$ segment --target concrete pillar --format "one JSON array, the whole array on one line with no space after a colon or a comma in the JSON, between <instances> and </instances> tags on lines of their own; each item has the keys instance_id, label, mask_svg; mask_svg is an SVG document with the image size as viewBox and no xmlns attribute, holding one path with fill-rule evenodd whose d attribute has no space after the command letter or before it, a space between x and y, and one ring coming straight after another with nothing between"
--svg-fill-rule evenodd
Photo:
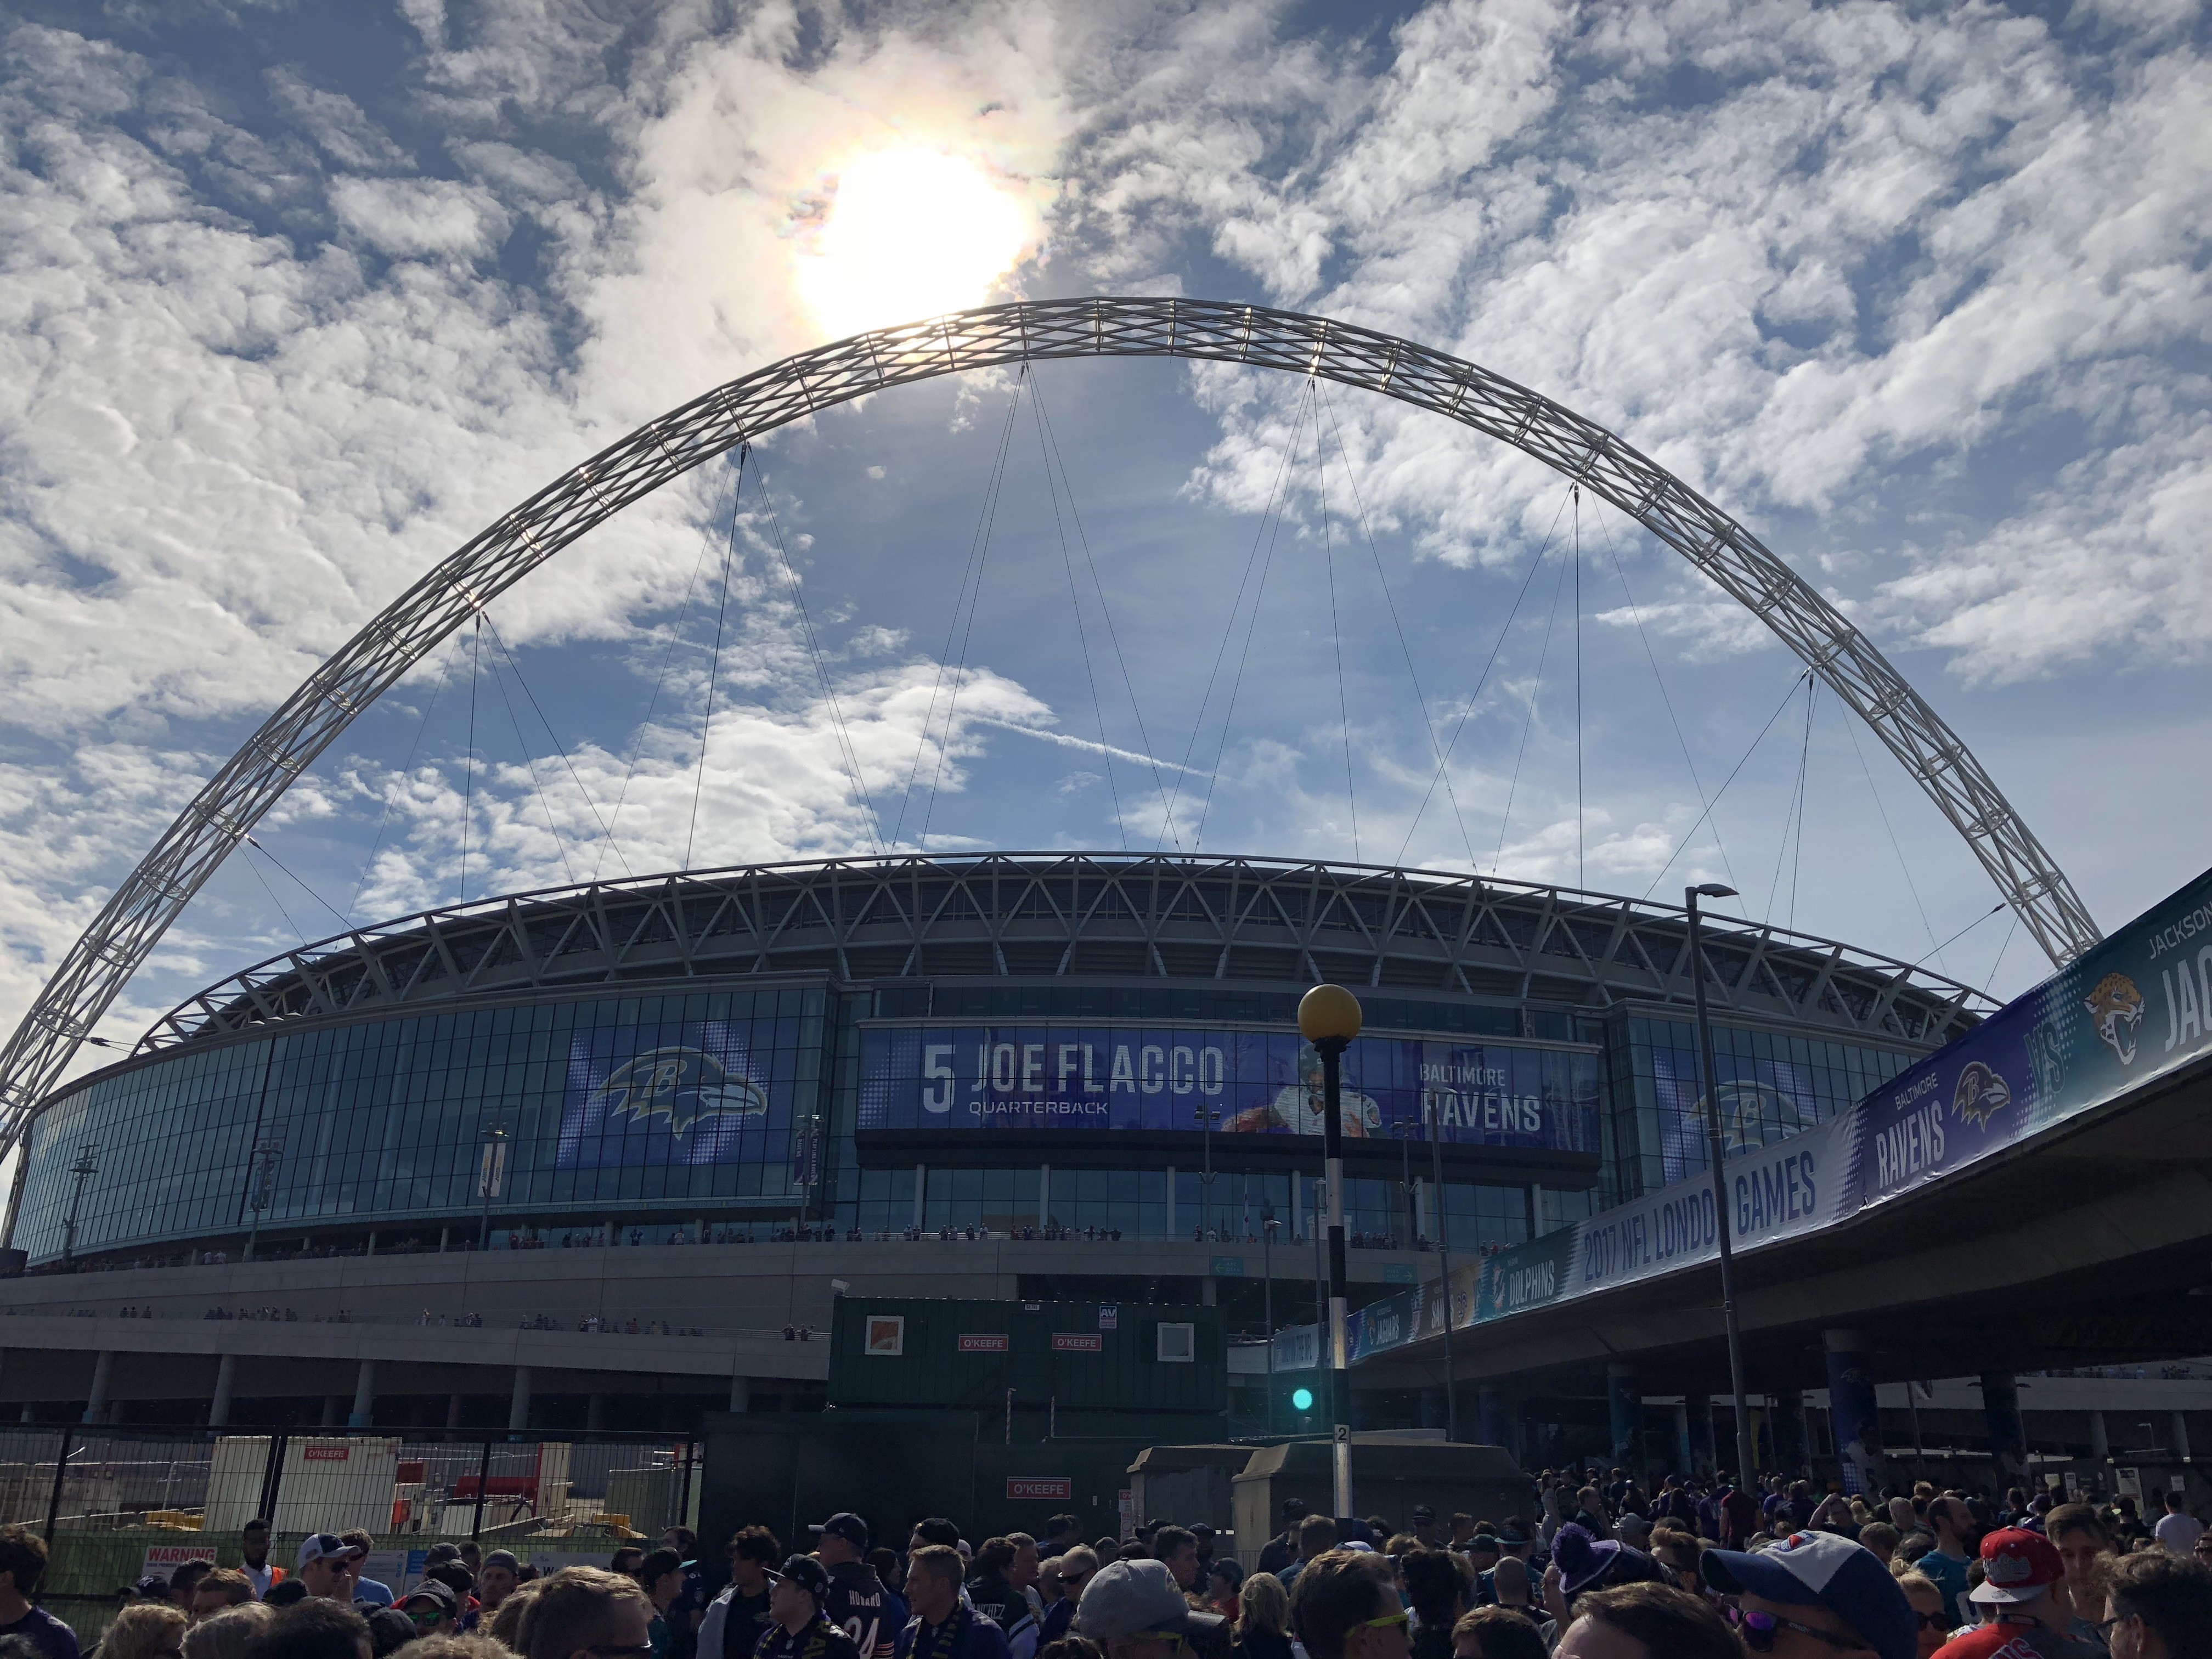
<instances>
[{"instance_id":1,"label":"concrete pillar","mask_svg":"<svg viewBox=\"0 0 2212 1659\"><path fill-rule=\"evenodd\" d=\"M448 1247L450 1227L441 1227L440 1233L438 1249L439 1253L446 1253Z\"/></svg>"},{"instance_id":2,"label":"concrete pillar","mask_svg":"<svg viewBox=\"0 0 2212 1659\"><path fill-rule=\"evenodd\" d=\"M1415 1181L1413 1190L1414 1212L1414 1229L1417 1240L1434 1241L1429 1222L1431 1183L1425 1179Z\"/></svg>"},{"instance_id":3,"label":"concrete pillar","mask_svg":"<svg viewBox=\"0 0 2212 1659\"><path fill-rule=\"evenodd\" d=\"M1687 1399L1674 1405L1674 1412L1675 1436L1674 1457L1677 1469L1686 1474L1695 1470Z\"/></svg>"},{"instance_id":4,"label":"concrete pillar","mask_svg":"<svg viewBox=\"0 0 2212 1659\"><path fill-rule=\"evenodd\" d=\"M927 1165L918 1163L915 1171L913 1224L917 1230L925 1224L927 1186Z\"/></svg>"},{"instance_id":5,"label":"concrete pillar","mask_svg":"<svg viewBox=\"0 0 2212 1659\"><path fill-rule=\"evenodd\" d=\"M208 1418L208 1425L212 1428L221 1428L228 1425L232 1407L235 1377L236 1355L225 1354L221 1357Z\"/></svg>"},{"instance_id":6,"label":"concrete pillar","mask_svg":"<svg viewBox=\"0 0 2212 1659\"><path fill-rule=\"evenodd\" d=\"M1686 1469L1708 1475L1715 1471L1712 1403L1710 1395L1693 1393L1686 1395L1684 1407L1686 1427Z\"/></svg>"},{"instance_id":7,"label":"concrete pillar","mask_svg":"<svg viewBox=\"0 0 2212 1659\"><path fill-rule=\"evenodd\" d=\"M531 1401L532 1378L531 1367L519 1364L514 1369L508 1425L510 1432L520 1432L527 1429Z\"/></svg>"},{"instance_id":8,"label":"concrete pillar","mask_svg":"<svg viewBox=\"0 0 2212 1659\"><path fill-rule=\"evenodd\" d=\"M2016 1382L2010 1372L1991 1371L1980 1375L1988 1446L1992 1458L1992 1486L1999 1498L2009 1487L2027 1487L2028 1469L2025 1431L2020 1409Z\"/></svg>"},{"instance_id":9,"label":"concrete pillar","mask_svg":"<svg viewBox=\"0 0 2212 1659\"><path fill-rule=\"evenodd\" d=\"M1447 1425L1443 1389L1423 1389L1417 1391L1419 1427L1426 1430L1440 1429Z\"/></svg>"},{"instance_id":10,"label":"concrete pillar","mask_svg":"<svg viewBox=\"0 0 2212 1659\"><path fill-rule=\"evenodd\" d=\"M370 1258L375 1255L378 1235L376 1231L371 1230L368 1235L365 1255Z\"/></svg>"},{"instance_id":11,"label":"concrete pillar","mask_svg":"<svg viewBox=\"0 0 2212 1659\"><path fill-rule=\"evenodd\" d=\"M28 1425L33 1422L34 1415L33 1403L27 1401L21 1407L18 1420L20 1424Z\"/></svg>"},{"instance_id":12,"label":"concrete pillar","mask_svg":"<svg viewBox=\"0 0 2212 1659\"><path fill-rule=\"evenodd\" d=\"M336 1395L325 1395L323 1399L319 1426L326 1428L337 1425L343 1397Z\"/></svg>"},{"instance_id":13,"label":"concrete pillar","mask_svg":"<svg viewBox=\"0 0 2212 1659\"><path fill-rule=\"evenodd\" d=\"M352 1410L347 1423L352 1427L365 1427L372 1425L374 1388L375 1360L365 1357L360 1361Z\"/></svg>"},{"instance_id":14,"label":"concrete pillar","mask_svg":"<svg viewBox=\"0 0 2212 1659\"><path fill-rule=\"evenodd\" d=\"M1038 1205L1038 1225L1041 1231L1049 1225L1050 1211L1051 1167L1048 1164L1041 1166Z\"/></svg>"},{"instance_id":15,"label":"concrete pillar","mask_svg":"<svg viewBox=\"0 0 2212 1659\"><path fill-rule=\"evenodd\" d=\"M2100 1410L2092 1410L2088 1414L2090 1455L2093 1460L2101 1462L2112 1461L2105 1413Z\"/></svg>"},{"instance_id":16,"label":"concrete pillar","mask_svg":"<svg viewBox=\"0 0 2212 1659\"><path fill-rule=\"evenodd\" d=\"M2173 1449L2181 1462L2185 1465L2191 1462L2191 1445L2185 1412L2177 1409L2171 1413L2171 1428Z\"/></svg>"},{"instance_id":17,"label":"concrete pillar","mask_svg":"<svg viewBox=\"0 0 2212 1659\"><path fill-rule=\"evenodd\" d=\"M749 1377L741 1375L732 1376L731 1382L728 1409L732 1413L744 1413L750 1411L750 1397Z\"/></svg>"},{"instance_id":18,"label":"concrete pillar","mask_svg":"<svg viewBox=\"0 0 2212 1659\"><path fill-rule=\"evenodd\" d=\"M1168 1166L1165 1172L1166 1182L1165 1231L1167 1237L1173 1239L1179 1237L1179 1229L1177 1220L1177 1173L1175 1166Z\"/></svg>"},{"instance_id":19,"label":"concrete pillar","mask_svg":"<svg viewBox=\"0 0 2212 1659\"><path fill-rule=\"evenodd\" d=\"M1613 1440L1612 1463L1627 1471L1632 1479L1643 1482L1642 1400L1636 1383L1634 1367L1617 1361L1607 1366L1608 1409Z\"/></svg>"},{"instance_id":20,"label":"concrete pillar","mask_svg":"<svg viewBox=\"0 0 2212 1659\"><path fill-rule=\"evenodd\" d=\"M449 1429L456 1429L460 1426L464 1396L458 1393L449 1394L445 1426Z\"/></svg>"},{"instance_id":21,"label":"concrete pillar","mask_svg":"<svg viewBox=\"0 0 2212 1659\"><path fill-rule=\"evenodd\" d=\"M1540 1183L1532 1183L1528 1190L1528 1224L1531 1237L1541 1237L1545 1231L1545 1190Z\"/></svg>"},{"instance_id":22,"label":"concrete pillar","mask_svg":"<svg viewBox=\"0 0 2212 1659\"><path fill-rule=\"evenodd\" d=\"M1869 1494L1877 1490L1876 1467L1882 1454L1875 1389L1869 1368L1866 1341L1860 1332L1832 1328L1823 1333L1833 1427L1845 1494Z\"/></svg>"},{"instance_id":23,"label":"concrete pillar","mask_svg":"<svg viewBox=\"0 0 2212 1659\"><path fill-rule=\"evenodd\" d=\"M1776 1468L1795 1478L1809 1472L1802 1392L1792 1390L1773 1395L1772 1428Z\"/></svg>"},{"instance_id":24,"label":"concrete pillar","mask_svg":"<svg viewBox=\"0 0 2212 1659\"><path fill-rule=\"evenodd\" d=\"M85 1424L97 1424L103 1421L109 1398L114 1356L112 1351L103 1351L98 1353L82 1419Z\"/></svg>"},{"instance_id":25,"label":"concrete pillar","mask_svg":"<svg viewBox=\"0 0 2212 1659\"><path fill-rule=\"evenodd\" d=\"M1203 1279L1201 1290L1202 1305L1209 1307L1218 1306L1218 1280L1210 1272Z\"/></svg>"}]
</instances>

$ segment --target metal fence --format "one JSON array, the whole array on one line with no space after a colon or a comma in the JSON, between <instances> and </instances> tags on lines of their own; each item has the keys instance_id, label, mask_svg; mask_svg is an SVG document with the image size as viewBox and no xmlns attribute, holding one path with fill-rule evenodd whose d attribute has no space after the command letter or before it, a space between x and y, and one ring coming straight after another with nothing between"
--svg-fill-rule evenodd
<instances>
[{"instance_id":1,"label":"metal fence","mask_svg":"<svg viewBox=\"0 0 2212 1659\"><path fill-rule=\"evenodd\" d=\"M121 1587L193 1558L238 1565L240 1528L252 1517L271 1522L271 1560L288 1566L307 1533L361 1529L376 1540L368 1576L399 1592L420 1571L422 1553L434 1542L471 1539L553 1565L605 1562L621 1544L696 1522L702 1443L680 1437L595 1434L565 1439L532 1436L317 1430L242 1433L129 1431L74 1426L0 1429L0 1522L26 1525L48 1540L51 1562L40 1599L88 1644L112 1618Z\"/></svg>"}]
</instances>

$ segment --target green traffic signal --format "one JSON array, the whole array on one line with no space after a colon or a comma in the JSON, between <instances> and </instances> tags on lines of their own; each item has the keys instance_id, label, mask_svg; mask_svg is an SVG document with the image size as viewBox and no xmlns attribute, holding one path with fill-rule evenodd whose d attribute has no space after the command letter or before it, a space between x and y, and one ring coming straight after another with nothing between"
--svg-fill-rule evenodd
<instances>
[{"instance_id":1,"label":"green traffic signal","mask_svg":"<svg viewBox=\"0 0 2212 1659\"><path fill-rule=\"evenodd\" d=\"M1310 1389L1301 1387L1293 1390L1291 1398L1294 1408L1301 1412L1311 1410L1315 1401L1315 1396Z\"/></svg>"}]
</instances>

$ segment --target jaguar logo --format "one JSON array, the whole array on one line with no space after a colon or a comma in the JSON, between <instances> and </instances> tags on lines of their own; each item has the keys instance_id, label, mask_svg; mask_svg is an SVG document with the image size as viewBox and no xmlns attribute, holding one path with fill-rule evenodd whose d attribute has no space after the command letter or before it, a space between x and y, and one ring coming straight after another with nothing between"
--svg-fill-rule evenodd
<instances>
[{"instance_id":1,"label":"jaguar logo","mask_svg":"<svg viewBox=\"0 0 2212 1659\"><path fill-rule=\"evenodd\" d=\"M750 1079L729 1071L718 1059L700 1050L685 1047L667 1047L643 1052L616 1068L590 1097L588 1105L604 1109L607 1121L626 1115L642 1125L655 1117L665 1117L671 1133L680 1138L700 1120L719 1116L765 1116L769 1104L763 1090Z\"/></svg>"},{"instance_id":2,"label":"jaguar logo","mask_svg":"<svg viewBox=\"0 0 2212 1659\"><path fill-rule=\"evenodd\" d=\"M1974 1060L1963 1068L1954 1090L1954 1108L1957 1116L1978 1126L1984 1126L2011 1103L2010 1091L2002 1078L1983 1062Z\"/></svg>"},{"instance_id":3,"label":"jaguar logo","mask_svg":"<svg viewBox=\"0 0 2212 1659\"><path fill-rule=\"evenodd\" d=\"M2099 1038L2113 1052L2123 1065L2130 1065L2136 1055L2136 1033L2145 1008L2145 1000L2131 979L2118 972L2107 974L2093 989L2083 1004L2092 1017Z\"/></svg>"}]
</instances>

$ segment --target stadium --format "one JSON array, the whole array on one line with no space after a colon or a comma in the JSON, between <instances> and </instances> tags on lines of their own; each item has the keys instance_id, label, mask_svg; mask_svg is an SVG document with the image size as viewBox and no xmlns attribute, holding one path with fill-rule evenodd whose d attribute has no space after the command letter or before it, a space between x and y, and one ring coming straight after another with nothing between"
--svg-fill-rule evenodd
<instances>
[{"instance_id":1,"label":"stadium","mask_svg":"<svg viewBox=\"0 0 2212 1659\"><path fill-rule=\"evenodd\" d=\"M1703 1168L1683 915L1664 905L1460 875L1259 858L1011 854L793 863L609 883L487 900L359 930L245 969L173 1009L126 1059L53 1092L38 1109L10 1204L8 1240L28 1268L5 1298L18 1316L133 1310L206 1322L211 1304L283 1304L283 1332L236 1327L222 1387L211 1358L127 1353L99 1385L63 1386L92 1356L12 1358L3 1386L29 1416L89 1398L110 1421L263 1420L382 1421L673 1427L731 1403L817 1407L826 1356L783 1333L830 1326L833 1294L1096 1297L1209 1304L1249 1337L1312 1317L1319 1140L1311 1056L1296 1037L1295 1002L1318 979L1358 988L1367 1025L1346 1060L1355 1302L1435 1275L1438 1238L1462 1256L1500 1249ZM1707 919L1705 946L1729 1144L1758 1146L1820 1121L1977 1022L1987 1004L1970 988L1875 953L1766 926ZM476 1352L526 1327L545 1349L518 1381ZM611 1369L596 1331L635 1320L656 1362ZM1361 1413L1376 1428L1433 1421L1435 1400L1377 1395Z\"/></svg>"}]
</instances>

